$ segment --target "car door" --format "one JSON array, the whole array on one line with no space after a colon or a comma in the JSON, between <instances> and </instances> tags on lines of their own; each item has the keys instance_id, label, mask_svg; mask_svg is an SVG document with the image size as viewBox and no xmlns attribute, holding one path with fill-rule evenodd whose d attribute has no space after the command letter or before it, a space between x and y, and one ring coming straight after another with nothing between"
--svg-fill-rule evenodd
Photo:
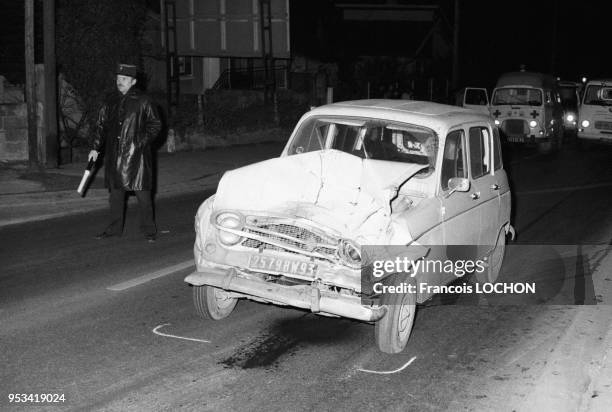
<instances>
[{"instance_id":1,"label":"car door","mask_svg":"<svg viewBox=\"0 0 612 412\"><path fill-rule=\"evenodd\" d=\"M486 252L489 248L487 246L495 244L499 228L500 204L500 184L494 174L493 159L493 141L492 130L487 123L469 125L468 136L470 175L472 187L470 196L478 210L479 222L478 244L484 246L482 253Z\"/></svg>"},{"instance_id":2,"label":"car door","mask_svg":"<svg viewBox=\"0 0 612 412\"><path fill-rule=\"evenodd\" d=\"M494 187L491 189L498 191L499 201L500 201L497 221L499 230L506 223L510 222L511 206L511 196L510 187L507 174L503 166L501 141L498 127L493 127L493 165Z\"/></svg>"},{"instance_id":3,"label":"car door","mask_svg":"<svg viewBox=\"0 0 612 412\"><path fill-rule=\"evenodd\" d=\"M466 87L464 92L462 105L463 107L478 111L489 115L489 102L488 93L486 89L484 88Z\"/></svg>"},{"instance_id":4,"label":"car door","mask_svg":"<svg viewBox=\"0 0 612 412\"><path fill-rule=\"evenodd\" d=\"M445 140L441 167L439 187L439 195L441 206L443 244L446 248L446 258L452 259L460 259L473 258L473 246L478 246L480 230L480 212L478 207L480 200L474 196L475 192L473 186L466 192L452 192L449 187L449 179L456 177L470 179L469 174L468 148L466 134L463 127L449 132ZM453 275L445 274L444 278L446 282L453 280Z\"/></svg>"}]
</instances>

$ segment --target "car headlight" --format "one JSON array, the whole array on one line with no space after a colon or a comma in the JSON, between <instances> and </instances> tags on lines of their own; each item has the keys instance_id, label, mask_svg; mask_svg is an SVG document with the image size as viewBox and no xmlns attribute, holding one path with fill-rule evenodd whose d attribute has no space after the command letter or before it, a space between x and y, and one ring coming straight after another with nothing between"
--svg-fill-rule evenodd
<instances>
[{"instance_id":1,"label":"car headlight","mask_svg":"<svg viewBox=\"0 0 612 412\"><path fill-rule=\"evenodd\" d=\"M494 121L495 125L499 126L501 123L498 119L495 119Z\"/></svg>"},{"instance_id":2,"label":"car headlight","mask_svg":"<svg viewBox=\"0 0 612 412\"><path fill-rule=\"evenodd\" d=\"M218 238L221 243L228 246L234 245L240 242L242 238L239 234L233 233L233 230L241 230L244 225L244 218L240 214L232 212L220 212L215 218L215 222L219 230ZM231 231L223 229L230 229Z\"/></svg>"},{"instance_id":3,"label":"car headlight","mask_svg":"<svg viewBox=\"0 0 612 412\"><path fill-rule=\"evenodd\" d=\"M361 256L361 249L359 245L349 240L344 239L340 241L338 250L341 260L347 265L353 268L360 268L362 259Z\"/></svg>"},{"instance_id":4,"label":"car headlight","mask_svg":"<svg viewBox=\"0 0 612 412\"><path fill-rule=\"evenodd\" d=\"M535 120L533 120L529 122L529 126L532 128L538 127L537 126L538 123Z\"/></svg>"},{"instance_id":5,"label":"car headlight","mask_svg":"<svg viewBox=\"0 0 612 412\"><path fill-rule=\"evenodd\" d=\"M587 120L583 120L581 123L582 127L586 128L590 126L590 122Z\"/></svg>"},{"instance_id":6,"label":"car headlight","mask_svg":"<svg viewBox=\"0 0 612 412\"><path fill-rule=\"evenodd\" d=\"M569 114L566 116L566 120L569 122L573 122L575 119L575 118L573 114Z\"/></svg>"}]
</instances>

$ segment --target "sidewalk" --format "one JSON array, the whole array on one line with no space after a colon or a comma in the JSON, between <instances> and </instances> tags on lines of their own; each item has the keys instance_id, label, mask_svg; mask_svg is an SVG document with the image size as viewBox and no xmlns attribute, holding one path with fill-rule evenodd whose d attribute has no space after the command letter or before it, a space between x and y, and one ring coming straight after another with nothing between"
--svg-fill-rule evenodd
<instances>
[{"instance_id":1,"label":"sidewalk","mask_svg":"<svg viewBox=\"0 0 612 412\"><path fill-rule=\"evenodd\" d=\"M9 225L85 212L108 207L108 191L104 187L104 168L99 169L90 184L84 198L76 192L86 164L72 164L62 165L60 169L49 169L44 172L31 172L26 167L0 167L0 227ZM202 151L167 153L157 153L157 199L206 190L215 188L220 178L225 171L263 160L279 156L285 143L272 142L211 149Z\"/></svg>"}]
</instances>

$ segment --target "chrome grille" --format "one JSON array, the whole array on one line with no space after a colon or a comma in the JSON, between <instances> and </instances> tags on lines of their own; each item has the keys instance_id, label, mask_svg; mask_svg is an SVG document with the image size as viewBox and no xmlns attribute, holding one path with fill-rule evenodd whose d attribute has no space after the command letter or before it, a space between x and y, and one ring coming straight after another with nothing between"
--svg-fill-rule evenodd
<instances>
[{"instance_id":1,"label":"chrome grille","mask_svg":"<svg viewBox=\"0 0 612 412\"><path fill-rule=\"evenodd\" d=\"M596 121L594 124L595 129L604 130L612 130L612 122L602 121Z\"/></svg>"},{"instance_id":2,"label":"chrome grille","mask_svg":"<svg viewBox=\"0 0 612 412\"><path fill-rule=\"evenodd\" d=\"M313 231L294 225L278 223L259 223L254 225L250 225L244 228L243 232L252 234L267 238L271 241L309 252L316 252L331 257L336 254L336 248L337 240L330 237L324 237L313 232ZM256 239L248 238L242 242L242 246L256 249L281 250L286 252L297 253L269 243Z\"/></svg>"},{"instance_id":3,"label":"chrome grille","mask_svg":"<svg viewBox=\"0 0 612 412\"><path fill-rule=\"evenodd\" d=\"M527 122L521 119L508 119L503 122L503 126L502 128L505 133L509 135L525 135L529 133L529 128L528 130Z\"/></svg>"}]
</instances>

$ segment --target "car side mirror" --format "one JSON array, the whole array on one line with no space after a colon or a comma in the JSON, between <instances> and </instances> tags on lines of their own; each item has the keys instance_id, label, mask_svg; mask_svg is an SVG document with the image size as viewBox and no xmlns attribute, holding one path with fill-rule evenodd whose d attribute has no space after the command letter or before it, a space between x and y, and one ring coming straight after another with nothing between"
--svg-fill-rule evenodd
<instances>
[{"instance_id":1,"label":"car side mirror","mask_svg":"<svg viewBox=\"0 0 612 412\"><path fill-rule=\"evenodd\" d=\"M470 181L466 178L458 177L454 177L449 179L448 183L448 187L450 190L446 196L447 198L456 192L465 192L469 191L470 187Z\"/></svg>"}]
</instances>

